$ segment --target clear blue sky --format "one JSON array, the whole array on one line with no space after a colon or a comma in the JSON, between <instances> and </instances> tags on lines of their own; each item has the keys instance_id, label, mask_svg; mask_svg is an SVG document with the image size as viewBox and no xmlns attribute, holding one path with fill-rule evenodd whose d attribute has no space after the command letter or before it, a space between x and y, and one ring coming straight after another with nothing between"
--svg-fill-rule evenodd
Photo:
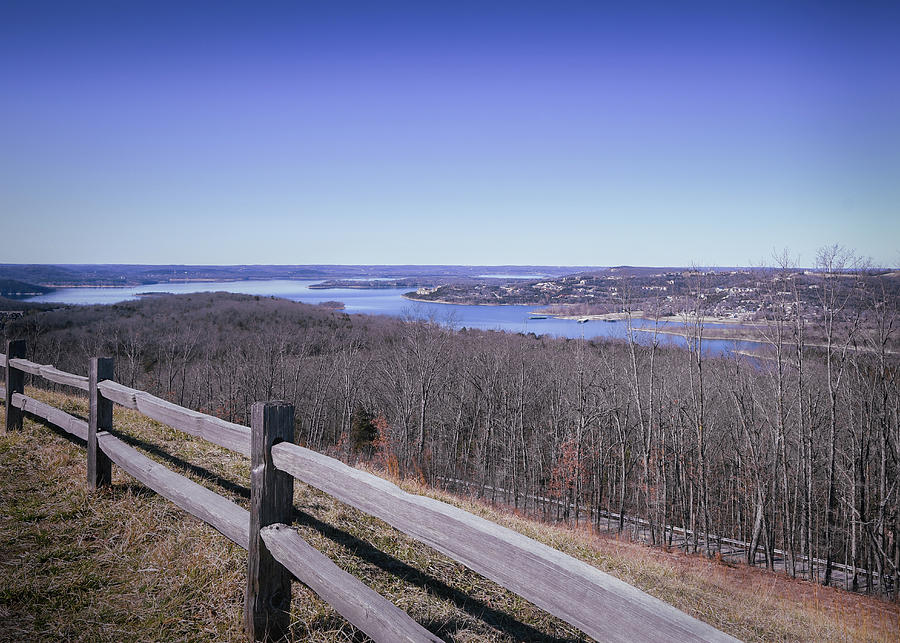
<instances>
[{"instance_id":1,"label":"clear blue sky","mask_svg":"<svg viewBox=\"0 0 900 643\"><path fill-rule=\"evenodd\" d=\"M642 265L743 265L767 260L774 249L788 247L809 265L817 247L838 242L882 264L900 264L900 7L898 2L572 2L340 2L50 2L6 0L0 18L0 262L255 263L398 263Z\"/></svg>"}]
</instances>

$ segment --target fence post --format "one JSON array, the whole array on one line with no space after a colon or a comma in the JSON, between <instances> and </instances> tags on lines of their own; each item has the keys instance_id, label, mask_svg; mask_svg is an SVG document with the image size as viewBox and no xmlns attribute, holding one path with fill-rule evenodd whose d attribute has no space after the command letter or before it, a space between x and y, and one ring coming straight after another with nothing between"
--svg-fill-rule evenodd
<instances>
[{"instance_id":1,"label":"fence post","mask_svg":"<svg viewBox=\"0 0 900 643\"><path fill-rule=\"evenodd\" d=\"M89 391L90 405L87 444L87 480L89 488L94 490L102 486L108 486L111 482L111 461L99 448L97 437L98 432L106 431L112 428L113 410L113 402L102 397L97 386L99 381L114 379L114 362L112 358L92 358L90 363L89 378Z\"/></svg>"},{"instance_id":2,"label":"fence post","mask_svg":"<svg viewBox=\"0 0 900 643\"><path fill-rule=\"evenodd\" d=\"M6 432L17 430L21 432L23 414L21 409L12 406L12 396L16 393L24 394L24 372L9 365L9 359L26 358L26 340L13 340L6 343L6 386L5 407L6 413L5 428Z\"/></svg>"},{"instance_id":3,"label":"fence post","mask_svg":"<svg viewBox=\"0 0 900 643\"><path fill-rule=\"evenodd\" d=\"M278 442L293 442L294 406L281 401L257 402L252 406L251 429L251 496L248 571L244 610L244 628L252 640L277 640L289 633L292 574L271 556L260 536L260 528L277 523L291 524L293 508L293 478L290 474L277 470L272 463L271 447Z\"/></svg>"}]
</instances>

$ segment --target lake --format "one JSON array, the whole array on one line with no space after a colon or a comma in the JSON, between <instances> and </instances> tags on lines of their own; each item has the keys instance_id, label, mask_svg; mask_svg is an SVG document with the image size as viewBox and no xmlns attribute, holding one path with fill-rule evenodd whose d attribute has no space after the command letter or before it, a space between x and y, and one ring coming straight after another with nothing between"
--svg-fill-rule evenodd
<instances>
[{"instance_id":1,"label":"lake","mask_svg":"<svg viewBox=\"0 0 900 643\"><path fill-rule=\"evenodd\" d=\"M379 314L400 317L430 318L442 323L452 323L457 329L462 327L586 339L602 337L624 338L626 333L625 321L591 321L580 325L576 320L548 319L530 319L536 306L511 305L507 306L484 306L413 302L401 296L411 288L359 289L352 288L310 289L311 285L322 283L322 280L261 280L257 281L198 282L154 284L131 287L105 287L61 288L51 293L25 299L32 302L76 304L111 304L138 298L141 293L155 292L184 293L221 291L263 296L272 296L313 304L329 301L343 301L347 313ZM720 340L704 340L705 349L714 354L753 350L760 346L752 342L736 342ZM660 344L685 346L685 338L675 335L659 334ZM645 343L651 340L652 333L636 333L638 341ZM633 326L652 328L653 322L636 319ZM681 323L669 321L664 324L665 329L680 329ZM707 324L707 328L723 328L725 325Z\"/></svg>"}]
</instances>

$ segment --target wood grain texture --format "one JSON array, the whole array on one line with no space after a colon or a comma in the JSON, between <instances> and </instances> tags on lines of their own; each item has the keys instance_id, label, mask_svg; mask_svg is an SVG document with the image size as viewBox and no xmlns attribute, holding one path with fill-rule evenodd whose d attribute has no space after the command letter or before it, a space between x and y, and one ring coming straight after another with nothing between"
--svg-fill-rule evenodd
<instances>
[{"instance_id":1,"label":"wood grain texture","mask_svg":"<svg viewBox=\"0 0 900 643\"><path fill-rule=\"evenodd\" d=\"M290 625L291 573L273 557L260 535L261 528L277 523L290 524L293 513L293 477L287 473L279 470L272 464L271 451L273 444L280 441L293 442L294 406L283 402L260 402L253 405L251 411L251 500L249 530L248 570L244 609L244 628L252 640L279 640L287 635Z\"/></svg>"},{"instance_id":2,"label":"wood grain texture","mask_svg":"<svg viewBox=\"0 0 900 643\"><path fill-rule=\"evenodd\" d=\"M83 420L74 417L52 406L21 394L13 394L11 404L25 412L39 417L54 425L83 440L87 440L88 430L88 423Z\"/></svg>"},{"instance_id":3,"label":"wood grain texture","mask_svg":"<svg viewBox=\"0 0 900 643\"><path fill-rule=\"evenodd\" d=\"M137 410L148 417L179 430L201 438L227 449L250 457L250 432L249 428L182 407L142 391L130 388L111 381L104 381L97 386L104 397L128 408Z\"/></svg>"},{"instance_id":4,"label":"wood grain texture","mask_svg":"<svg viewBox=\"0 0 900 643\"><path fill-rule=\"evenodd\" d=\"M8 361L8 364L21 371L34 375L40 375L40 365L23 358L17 358L11 356Z\"/></svg>"},{"instance_id":5,"label":"wood grain texture","mask_svg":"<svg viewBox=\"0 0 900 643\"><path fill-rule=\"evenodd\" d=\"M145 485L172 502L188 513L209 524L236 544L247 550L249 537L249 512L231 501L196 483L170 470L129 446L111 434L103 432L98 435L98 444L110 460Z\"/></svg>"},{"instance_id":6,"label":"wood grain texture","mask_svg":"<svg viewBox=\"0 0 900 643\"><path fill-rule=\"evenodd\" d=\"M43 365L22 359L15 359L11 361L15 367L20 369L33 375L38 376L58 384L67 385L81 390L88 391L89 386L88 377L78 375L62 371L51 365Z\"/></svg>"},{"instance_id":7,"label":"wood grain texture","mask_svg":"<svg viewBox=\"0 0 900 643\"><path fill-rule=\"evenodd\" d=\"M308 586L346 619L378 643L417 642L436 642L441 640L417 623L406 613L353 576L342 570L329 559L306 542L295 530L284 524L274 524L261 529L260 534L270 552L282 564L301 582Z\"/></svg>"},{"instance_id":8,"label":"wood grain texture","mask_svg":"<svg viewBox=\"0 0 900 643\"><path fill-rule=\"evenodd\" d=\"M89 417L87 439L87 481L90 489L94 489L111 484L111 463L109 459L98 447L96 435L100 432L111 430L113 421L113 402L103 397L98 390L97 386L100 381L112 379L114 375L114 363L112 358L96 358L91 358L89 370Z\"/></svg>"},{"instance_id":9,"label":"wood grain texture","mask_svg":"<svg viewBox=\"0 0 900 643\"><path fill-rule=\"evenodd\" d=\"M585 563L516 532L439 501L405 492L392 483L297 445L280 442L272 447L272 458L276 466L303 481L364 512L379 518L406 534L436 549L583 631L598 641L735 641L732 637L623 582Z\"/></svg>"},{"instance_id":10,"label":"wood grain texture","mask_svg":"<svg viewBox=\"0 0 900 643\"><path fill-rule=\"evenodd\" d=\"M98 389L105 398L129 409L137 410L137 405L135 397L138 394L143 394L143 392L126 386L111 380L108 380L98 383Z\"/></svg>"},{"instance_id":11,"label":"wood grain texture","mask_svg":"<svg viewBox=\"0 0 900 643\"><path fill-rule=\"evenodd\" d=\"M22 340L13 340L6 343L7 358L4 363L6 367L6 383L4 395L6 409L5 428L7 432L22 429L22 411L11 404L12 396L17 393L24 394L24 373L13 365L17 358L24 358L26 354L26 342Z\"/></svg>"}]
</instances>

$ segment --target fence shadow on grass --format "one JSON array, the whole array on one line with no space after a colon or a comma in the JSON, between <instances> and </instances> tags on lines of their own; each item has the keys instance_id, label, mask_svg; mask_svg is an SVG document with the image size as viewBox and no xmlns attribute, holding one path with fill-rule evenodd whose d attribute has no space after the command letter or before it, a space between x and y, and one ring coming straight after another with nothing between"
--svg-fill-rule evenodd
<instances>
[{"instance_id":1,"label":"fence shadow on grass","mask_svg":"<svg viewBox=\"0 0 900 643\"><path fill-rule=\"evenodd\" d=\"M314 529L326 538L352 552L366 562L454 605L472 617L516 640L524 640L545 643L561 643L583 640L583 638L563 638L552 636L518 620L509 613L497 609L383 551L344 530L329 524L300 509L294 507L294 519L296 524ZM238 497L249 500L250 488L170 453L158 446L113 428L114 435L131 446L141 449L167 462L173 466L189 472ZM421 624L439 636L447 638L464 626L453 621L434 621ZM68 435L60 430L60 435ZM148 495L154 495L148 489Z\"/></svg>"}]
</instances>

